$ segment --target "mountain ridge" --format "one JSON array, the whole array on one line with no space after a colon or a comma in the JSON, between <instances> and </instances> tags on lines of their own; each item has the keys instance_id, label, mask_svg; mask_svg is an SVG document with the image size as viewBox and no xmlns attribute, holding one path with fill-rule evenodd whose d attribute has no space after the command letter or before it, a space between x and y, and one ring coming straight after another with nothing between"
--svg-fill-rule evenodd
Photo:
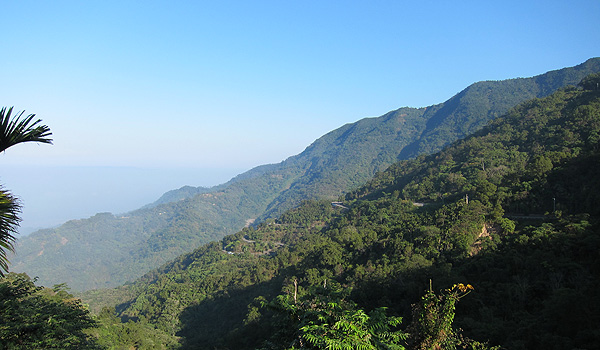
<instances>
[{"instance_id":1,"label":"mountain ridge","mask_svg":"<svg viewBox=\"0 0 600 350\"><path fill-rule=\"evenodd\" d=\"M555 86L575 85L585 75L600 71L600 58L593 58L575 67L552 71L549 77L537 76L537 81L548 83L551 87L531 85L529 79L522 89L527 93L515 93L501 82L479 85L475 90L471 85L444 103L422 108L403 107L378 117L361 119L357 122L347 124L324 135L312 143L302 152L279 163L259 166L237 176L225 184L206 191L184 187L179 191L171 191L167 198L176 198L176 202L166 202L127 213L129 220L105 215L80 221L80 225L64 225L54 229L39 231L19 241L11 269L39 276L42 283L48 285L66 282L76 290L115 286L127 282L193 248L237 231L256 218L258 222L275 217L309 199L324 199L334 200L344 193L365 183L374 175L399 160L413 157L419 152L431 153L433 149L439 149L468 131L475 130L530 96L533 90L544 92ZM484 85L499 96L508 96L493 103L484 97L479 87ZM525 81L518 79L508 79L512 89ZM103 255L99 261L92 261L89 257ZM429 130L426 123L435 117L430 124ZM89 276L99 276L92 281Z\"/></svg>"}]
</instances>

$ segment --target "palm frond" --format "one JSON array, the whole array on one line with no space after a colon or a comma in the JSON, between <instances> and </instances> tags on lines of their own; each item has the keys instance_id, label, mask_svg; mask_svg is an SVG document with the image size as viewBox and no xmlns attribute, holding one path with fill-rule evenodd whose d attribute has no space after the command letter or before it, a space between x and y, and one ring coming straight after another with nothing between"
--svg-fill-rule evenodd
<instances>
[{"instance_id":1,"label":"palm frond","mask_svg":"<svg viewBox=\"0 0 600 350\"><path fill-rule=\"evenodd\" d=\"M0 152L1 152L14 145L25 142L36 142L52 144L51 134L49 127L45 125L40 125L41 119L32 122L36 114L30 114L21 120L21 118L25 112L23 111L17 114L14 118L12 117L13 107L8 108L4 107L0 110Z\"/></svg>"},{"instance_id":2,"label":"palm frond","mask_svg":"<svg viewBox=\"0 0 600 350\"><path fill-rule=\"evenodd\" d=\"M19 215L21 211L21 206L17 198L13 196L7 191L0 188L0 276L3 276L8 270L8 260L6 252L9 251L14 251L15 234L17 233L17 229L21 220Z\"/></svg>"}]
</instances>

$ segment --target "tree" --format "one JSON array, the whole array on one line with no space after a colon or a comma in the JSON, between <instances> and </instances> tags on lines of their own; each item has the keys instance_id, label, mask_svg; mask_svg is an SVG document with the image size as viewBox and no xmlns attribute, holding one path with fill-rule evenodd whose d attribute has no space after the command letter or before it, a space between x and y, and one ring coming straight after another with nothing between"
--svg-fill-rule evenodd
<instances>
[{"instance_id":1,"label":"tree","mask_svg":"<svg viewBox=\"0 0 600 350\"><path fill-rule=\"evenodd\" d=\"M4 107L0 110L0 152L4 151L10 147L20 143L31 142L52 143L51 134L49 127L45 125L40 125L41 121L40 119L33 121L36 114L30 114L23 119L21 119L25 112L19 112L13 117L12 115L13 107L8 108ZM8 266L7 251L14 251L14 244L16 230L19 224L21 207L16 197L12 196L8 191L0 187L0 277L4 276L4 272L8 271Z\"/></svg>"},{"instance_id":2,"label":"tree","mask_svg":"<svg viewBox=\"0 0 600 350\"><path fill-rule=\"evenodd\" d=\"M16 230L20 221L19 215L20 211L20 206L16 198L14 197L8 192L0 188L0 277L4 276L4 271L8 271L8 260L6 252L14 250L13 245L15 238L13 234Z\"/></svg>"},{"instance_id":3,"label":"tree","mask_svg":"<svg viewBox=\"0 0 600 350\"><path fill-rule=\"evenodd\" d=\"M456 303L462 298L471 292L473 288L470 284L466 284L459 283L439 295L435 294L430 287L429 291L422 297L421 302L413 307L413 321L409 328L409 348L416 350L432 350L445 349L449 350L460 349L485 350L496 350L500 347L494 347L463 337L460 333L453 329L453 325Z\"/></svg>"},{"instance_id":4,"label":"tree","mask_svg":"<svg viewBox=\"0 0 600 350\"><path fill-rule=\"evenodd\" d=\"M25 142L38 142L52 144L52 140L48 137L52 135L48 126L44 125L39 125L41 122L41 118L32 123L35 114L30 114L22 120L21 119L25 111L20 112L12 119L12 112L14 107L11 107L7 110L4 106L0 111L0 152L4 151L8 148L17 144Z\"/></svg>"},{"instance_id":5,"label":"tree","mask_svg":"<svg viewBox=\"0 0 600 350\"><path fill-rule=\"evenodd\" d=\"M292 335L288 334L283 336L288 342L286 347L290 350L300 348L313 349L352 350L356 349L371 350L385 349L401 350L405 349L402 344L406 338L406 334L399 329L402 318L386 315L386 307L380 307L368 313L359 308L357 304L346 297L350 290L341 289L333 283L334 291L330 288L318 287L298 300L295 294L293 298L289 295L279 295L269 306L290 316ZM282 334L275 335L281 340Z\"/></svg>"},{"instance_id":6,"label":"tree","mask_svg":"<svg viewBox=\"0 0 600 350\"><path fill-rule=\"evenodd\" d=\"M585 90L600 90L600 73L595 73L597 74L591 74L582 79L580 83L578 85Z\"/></svg>"},{"instance_id":7,"label":"tree","mask_svg":"<svg viewBox=\"0 0 600 350\"><path fill-rule=\"evenodd\" d=\"M96 349L100 348L93 337L88 334L88 329L95 326L96 322L91 318L87 309L81 304L81 300L75 298L66 290L64 285L56 285L53 289L36 286L32 280L25 274L8 273L6 277L0 279L0 349Z\"/></svg>"}]
</instances>

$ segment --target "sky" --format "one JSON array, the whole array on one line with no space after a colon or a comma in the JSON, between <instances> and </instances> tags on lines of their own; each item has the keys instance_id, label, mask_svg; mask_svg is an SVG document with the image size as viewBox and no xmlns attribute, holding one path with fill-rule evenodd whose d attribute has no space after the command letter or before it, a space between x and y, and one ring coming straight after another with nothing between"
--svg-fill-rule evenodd
<instances>
[{"instance_id":1,"label":"sky","mask_svg":"<svg viewBox=\"0 0 600 350\"><path fill-rule=\"evenodd\" d=\"M600 0L544 1L280 1L29 1L3 1L1 5L0 42L4 54L0 55L0 105L34 114L52 129L54 144L18 144L0 155L0 184L22 199L22 228L47 227L102 212L124 213L156 200L162 193L186 185L210 187L261 164L276 163L301 152L318 137L343 125L405 106L420 107L441 103L474 82L532 76L581 63L600 54Z\"/></svg>"}]
</instances>

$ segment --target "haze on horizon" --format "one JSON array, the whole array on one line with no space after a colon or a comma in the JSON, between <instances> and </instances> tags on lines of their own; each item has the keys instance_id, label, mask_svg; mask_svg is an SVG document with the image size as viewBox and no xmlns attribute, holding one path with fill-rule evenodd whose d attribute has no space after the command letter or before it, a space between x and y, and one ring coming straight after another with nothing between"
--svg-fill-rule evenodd
<instances>
[{"instance_id":1,"label":"haze on horizon","mask_svg":"<svg viewBox=\"0 0 600 350\"><path fill-rule=\"evenodd\" d=\"M301 2L259 1L255 2L225 1L214 3L183 1L175 3L166 1L134 2L22 1L3 4L2 41L5 52L0 59L4 81L0 87L1 105L36 114L53 132L54 145L19 145L0 155L0 183L24 201L23 227L45 227L107 211L118 213L136 209L157 199L166 191L186 185L209 186L225 182L233 176L261 164L276 163L300 152L321 135L367 116L377 116L403 106L422 107L443 102L474 82L532 76L581 63L599 53L597 17L600 13L599 1L487 2L470 1L457 3L384 1L378 2L305 1Z\"/></svg>"}]
</instances>

